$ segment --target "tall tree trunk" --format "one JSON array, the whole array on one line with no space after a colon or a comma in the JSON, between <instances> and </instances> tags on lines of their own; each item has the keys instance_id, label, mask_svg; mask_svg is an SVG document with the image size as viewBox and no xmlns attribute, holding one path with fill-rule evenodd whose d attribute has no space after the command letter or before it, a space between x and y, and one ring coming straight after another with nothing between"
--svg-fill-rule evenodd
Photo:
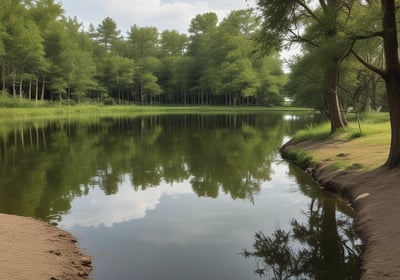
<instances>
[{"instance_id":1,"label":"tall tree trunk","mask_svg":"<svg viewBox=\"0 0 400 280\"><path fill-rule=\"evenodd\" d=\"M328 54L325 71L325 86L324 95L331 124L331 133L347 125L344 115L341 110L337 91L337 87L339 78L339 70L342 58L342 57L347 51L344 49L338 49L334 52ZM324 6L323 4L324 16L326 21L325 32L325 38L330 41L338 39L338 25L337 21L340 4L340 0L328 0Z\"/></svg>"},{"instance_id":2,"label":"tall tree trunk","mask_svg":"<svg viewBox=\"0 0 400 280\"><path fill-rule=\"evenodd\" d=\"M6 74L6 66L5 63L2 67L2 89L5 93L6 89L6 76L5 78Z\"/></svg>"},{"instance_id":3,"label":"tall tree trunk","mask_svg":"<svg viewBox=\"0 0 400 280\"><path fill-rule=\"evenodd\" d=\"M376 104L377 90L377 75L376 77L374 73L372 74L371 85L371 106L373 111L378 111L377 102Z\"/></svg>"},{"instance_id":4,"label":"tall tree trunk","mask_svg":"<svg viewBox=\"0 0 400 280\"><path fill-rule=\"evenodd\" d=\"M391 142L389 154L385 166L392 168L400 165L400 88L400 63L398 51L397 24L396 26L396 11L395 0L381 0L382 7L383 11L384 49L386 69L383 76L385 83L387 93L391 128Z\"/></svg>"},{"instance_id":5,"label":"tall tree trunk","mask_svg":"<svg viewBox=\"0 0 400 280\"><path fill-rule=\"evenodd\" d=\"M38 77L36 77L36 81L35 94L35 99L36 103L38 101L39 89L39 81Z\"/></svg>"},{"instance_id":6,"label":"tall tree trunk","mask_svg":"<svg viewBox=\"0 0 400 280\"><path fill-rule=\"evenodd\" d=\"M395 167L400 165L400 109L400 72L396 75L388 75L385 79L389 110L390 117L391 131L391 143L388 158L385 165L390 168Z\"/></svg>"},{"instance_id":7,"label":"tall tree trunk","mask_svg":"<svg viewBox=\"0 0 400 280\"><path fill-rule=\"evenodd\" d=\"M19 96L21 100L23 97L23 79L21 74L21 76L19 86Z\"/></svg>"},{"instance_id":8,"label":"tall tree trunk","mask_svg":"<svg viewBox=\"0 0 400 280\"><path fill-rule=\"evenodd\" d=\"M346 126L346 122L343 114L340 107L339 100L337 92L337 87L339 75L339 68L340 62L335 60L332 64L327 66L325 74L325 86L324 95L327 108L330 120L331 126L331 134L337 130Z\"/></svg>"},{"instance_id":9,"label":"tall tree trunk","mask_svg":"<svg viewBox=\"0 0 400 280\"><path fill-rule=\"evenodd\" d=\"M372 110L372 87L372 81L373 73L370 73L372 74L368 76L364 75L362 77L365 93L364 103L361 109L361 111L366 112L371 112Z\"/></svg>"},{"instance_id":10,"label":"tall tree trunk","mask_svg":"<svg viewBox=\"0 0 400 280\"><path fill-rule=\"evenodd\" d=\"M32 97L32 81L30 78L29 83L28 98L30 101Z\"/></svg>"},{"instance_id":11,"label":"tall tree trunk","mask_svg":"<svg viewBox=\"0 0 400 280\"><path fill-rule=\"evenodd\" d=\"M13 77L12 87L13 93L13 97L16 97L16 68L14 65L13 73L12 77Z\"/></svg>"},{"instance_id":12,"label":"tall tree trunk","mask_svg":"<svg viewBox=\"0 0 400 280\"><path fill-rule=\"evenodd\" d=\"M46 82L46 78L47 77L43 76L42 87L41 95L41 99L39 100L43 101L44 100L45 88Z\"/></svg>"}]
</instances>

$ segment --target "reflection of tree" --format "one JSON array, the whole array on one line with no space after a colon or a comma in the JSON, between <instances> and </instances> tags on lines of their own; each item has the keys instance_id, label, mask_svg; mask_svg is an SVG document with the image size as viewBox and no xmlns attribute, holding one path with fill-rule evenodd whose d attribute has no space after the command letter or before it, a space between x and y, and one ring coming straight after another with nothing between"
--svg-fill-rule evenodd
<instances>
[{"instance_id":1,"label":"reflection of tree","mask_svg":"<svg viewBox=\"0 0 400 280\"><path fill-rule=\"evenodd\" d=\"M257 273L262 275L273 274L273 279L360 279L360 257L362 249L360 244L357 243L354 231L348 217L336 215L335 210L335 201L329 198L323 198L318 200L312 199L308 213L306 213L307 223L299 223L296 219L291 222L292 230L288 232L278 228L271 236L267 236L260 232L256 233L252 251L245 250L242 254L246 257L252 256L256 258L258 265L256 269Z\"/></svg>"},{"instance_id":2,"label":"reflection of tree","mask_svg":"<svg viewBox=\"0 0 400 280\"><path fill-rule=\"evenodd\" d=\"M270 179L271 167L271 155L279 145L282 140L283 135L279 133L279 120L271 117L266 121L276 120L276 122L272 122L267 130L263 130L261 125L265 125L265 123L256 123L260 120L250 118L243 116L240 118L236 116L235 118L226 120L231 129L223 128L219 128L201 131L194 134L191 138L189 149L190 155L188 162L192 176L191 181L195 192L199 195L204 195L216 197L221 189L225 193L230 194L233 199L247 199L252 200L254 194L259 192L261 187L261 183Z\"/></svg>"},{"instance_id":3,"label":"reflection of tree","mask_svg":"<svg viewBox=\"0 0 400 280\"><path fill-rule=\"evenodd\" d=\"M190 182L195 193L201 196L216 197L222 192L228 194L234 199L252 199L254 194L259 192L262 182L270 179L271 165L277 147L281 144L284 134L282 113L271 114L205 115L167 116L152 116L137 118L116 118L92 119L76 121L71 120L14 124L10 127L0 126L0 212L55 219L70 209L72 200L76 197L87 194L94 187L101 188L107 196L117 193L120 185L128 179L136 191L158 186L163 181L170 184L186 181Z\"/></svg>"}]
</instances>

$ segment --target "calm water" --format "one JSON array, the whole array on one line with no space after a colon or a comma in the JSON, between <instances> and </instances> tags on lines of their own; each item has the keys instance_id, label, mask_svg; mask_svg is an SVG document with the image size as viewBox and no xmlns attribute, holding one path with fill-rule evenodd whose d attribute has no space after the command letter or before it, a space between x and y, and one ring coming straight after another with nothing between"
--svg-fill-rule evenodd
<instances>
[{"instance_id":1,"label":"calm water","mask_svg":"<svg viewBox=\"0 0 400 280\"><path fill-rule=\"evenodd\" d=\"M323 191L307 176L281 159L276 149L297 130L314 121L312 115L266 114L161 116L113 119L108 118L79 121L19 123L0 133L0 212L36 217L53 222L77 236L81 245L94 259L93 278L98 279L259 279L286 279L359 279L359 261L360 243L352 228L352 212L344 203Z\"/></svg>"}]
</instances>

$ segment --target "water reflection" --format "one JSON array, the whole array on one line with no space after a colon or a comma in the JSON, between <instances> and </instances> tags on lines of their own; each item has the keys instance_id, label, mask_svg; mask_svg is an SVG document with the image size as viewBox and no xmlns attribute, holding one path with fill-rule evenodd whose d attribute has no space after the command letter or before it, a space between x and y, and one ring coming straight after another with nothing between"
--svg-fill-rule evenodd
<instances>
[{"instance_id":1,"label":"water reflection","mask_svg":"<svg viewBox=\"0 0 400 280\"><path fill-rule=\"evenodd\" d=\"M145 217L147 211L155 209L163 196L168 196L172 197L183 194L193 194L193 191L185 184L176 184L172 187L164 182L157 188L149 188L145 190L136 191L131 188L129 175L126 175L123 181L118 186L118 192L111 196L106 195L104 192L97 188L92 188L90 196L83 196L75 199L72 203L72 211L62 217L61 225L66 228L71 228L75 226L88 227L96 227L102 225L108 227L112 227L115 223L119 223L137 219L141 219Z\"/></svg>"},{"instance_id":2,"label":"water reflection","mask_svg":"<svg viewBox=\"0 0 400 280\"><path fill-rule=\"evenodd\" d=\"M270 179L271 165L276 148L282 143L283 137L296 128L283 124L283 114L217 115L155 116L132 119L127 118L113 119L97 119L82 121L73 121L35 122L21 123L7 130L0 130L0 212L38 217L47 220L58 220L71 209L71 202L76 198L87 194L97 186L107 195L117 194L119 187L128 176L132 187L136 191L158 186L163 182L170 184L189 181L193 190L198 196L217 197L220 192L227 193L234 199L242 199L253 200L253 195L259 192L261 182ZM302 126L308 120L294 119L291 123Z\"/></svg>"},{"instance_id":3,"label":"water reflection","mask_svg":"<svg viewBox=\"0 0 400 280\"><path fill-rule=\"evenodd\" d=\"M360 279L361 273L361 258L363 247L357 235L349 218L353 214L348 206L342 201L330 194L318 195L316 194L323 191L307 184L307 178L291 165L289 173L293 174L299 183L299 190L305 195L309 196L311 200L303 214L305 218L302 222L295 219L291 221L289 230L285 230L278 227L272 234L267 235L260 231L255 233L252 249L244 249L242 255L246 258L253 258L257 261L254 272L260 276L278 280L287 279Z\"/></svg>"},{"instance_id":4,"label":"water reflection","mask_svg":"<svg viewBox=\"0 0 400 280\"><path fill-rule=\"evenodd\" d=\"M322 193L309 178L280 159L276 149L294 132L310 123L309 115L290 115L282 113L263 114L159 116L152 116L136 118L96 118L89 120L20 123L0 130L0 212L37 217L49 221L54 221L79 237L80 244L95 256L93 277L97 280L106 279L252 279L255 263L244 260L238 253L243 248L250 248L253 232L260 232L256 239L271 237L271 245L275 241L273 233L278 223L281 227L283 235L290 231L292 236L302 236L286 246L291 246L296 259L299 243L316 259L323 257L328 265L321 242L325 242L335 258L340 254L347 256L346 251L335 246L336 240L344 240L350 231L351 211ZM311 272L304 266L303 274L308 276ZM323 265L321 261L313 264ZM323 222L317 225L314 221Z\"/></svg>"}]
</instances>

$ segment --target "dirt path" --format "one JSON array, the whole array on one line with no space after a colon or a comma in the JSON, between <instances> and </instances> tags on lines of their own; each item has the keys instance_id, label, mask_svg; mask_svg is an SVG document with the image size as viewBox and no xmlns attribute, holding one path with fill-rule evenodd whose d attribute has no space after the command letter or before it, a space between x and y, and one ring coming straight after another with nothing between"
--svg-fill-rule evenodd
<instances>
[{"instance_id":1,"label":"dirt path","mask_svg":"<svg viewBox=\"0 0 400 280\"><path fill-rule=\"evenodd\" d=\"M90 270L92 270L90 258L82 254L78 248L76 239L70 234L46 223L30 218L1 214L0 215L0 279L27 280L76 280L89 279Z\"/></svg>"},{"instance_id":2,"label":"dirt path","mask_svg":"<svg viewBox=\"0 0 400 280\"><path fill-rule=\"evenodd\" d=\"M391 279L400 280L400 169L386 170L388 169L380 168L368 172L352 171L334 171L324 164L324 160L320 158L322 164L313 172L316 180L322 185L328 189L339 194L351 202L356 212L355 225L357 230L359 231L366 246L366 250L363 259L363 271L362 280ZM349 150L346 154L350 163L352 163L352 154L356 154L357 148L351 148L342 143L337 143L337 147L331 140L324 143L317 143L309 142L296 144L295 147L313 154L318 154L318 150L326 148L334 149L337 154L342 154L342 150ZM356 159L357 163L360 163L359 158ZM368 163L361 162L363 165ZM372 153L375 151L368 151Z\"/></svg>"}]
</instances>

